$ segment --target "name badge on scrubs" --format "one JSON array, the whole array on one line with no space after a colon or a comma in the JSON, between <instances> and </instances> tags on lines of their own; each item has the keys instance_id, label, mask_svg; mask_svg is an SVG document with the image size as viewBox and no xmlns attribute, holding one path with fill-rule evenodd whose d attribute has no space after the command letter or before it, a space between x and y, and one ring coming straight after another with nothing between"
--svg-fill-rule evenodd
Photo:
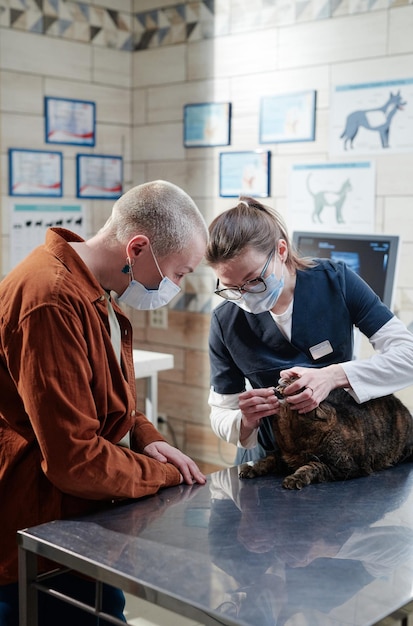
<instances>
[{"instance_id":1,"label":"name badge on scrubs","mask_svg":"<svg viewBox=\"0 0 413 626\"><path fill-rule=\"evenodd\" d=\"M309 349L313 359L317 360L333 352L333 348L328 340L327 340L315 345Z\"/></svg>"}]
</instances>

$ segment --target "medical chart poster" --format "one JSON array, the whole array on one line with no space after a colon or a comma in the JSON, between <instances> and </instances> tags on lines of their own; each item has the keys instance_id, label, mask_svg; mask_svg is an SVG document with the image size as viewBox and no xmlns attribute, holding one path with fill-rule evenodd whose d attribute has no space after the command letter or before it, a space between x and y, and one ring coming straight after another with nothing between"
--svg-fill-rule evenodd
<instances>
[{"instance_id":1,"label":"medical chart poster","mask_svg":"<svg viewBox=\"0 0 413 626\"><path fill-rule=\"evenodd\" d=\"M362 233L375 231L375 170L374 163L369 161L361 162L328 163L318 164L297 164L293 165L290 172L289 187L289 200L288 225L290 230L304 230L322 232Z\"/></svg>"},{"instance_id":2,"label":"medical chart poster","mask_svg":"<svg viewBox=\"0 0 413 626\"><path fill-rule=\"evenodd\" d=\"M260 143L270 143L304 141L314 141L315 137L315 117L316 95L316 91L307 91L299 93L284 94L262 97L260 105Z\"/></svg>"},{"instance_id":3,"label":"medical chart poster","mask_svg":"<svg viewBox=\"0 0 413 626\"><path fill-rule=\"evenodd\" d=\"M34 196L61 197L63 194L63 158L61 152L22 149L18 148L9 148L9 196Z\"/></svg>"},{"instance_id":4,"label":"medical chart poster","mask_svg":"<svg viewBox=\"0 0 413 626\"><path fill-rule=\"evenodd\" d=\"M197 103L184 105L184 146L189 148L194 147L221 146L230 144L231 140L231 103Z\"/></svg>"},{"instance_id":5,"label":"medical chart poster","mask_svg":"<svg viewBox=\"0 0 413 626\"><path fill-rule=\"evenodd\" d=\"M86 238L85 208L80 204L75 204L15 203L11 205L10 218L10 269L14 267L22 260L35 248L44 243L47 229L51 227L62 227L76 233L83 238Z\"/></svg>"},{"instance_id":6,"label":"medical chart poster","mask_svg":"<svg viewBox=\"0 0 413 626\"><path fill-rule=\"evenodd\" d=\"M329 134L330 138L330 154L350 156L356 154L387 154L413 151L413 78L406 78L378 82L341 85L333 87Z\"/></svg>"},{"instance_id":7,"label":"medical chart poster","mask_svg":"<svg viewBox=\"0 0 413 626\"><path fill-rule=\"evenodd\" d=\"M78 154L76 158L77 167L76 194L77 198L102 199L117 199L122 195L123 165L123 160L121 156L98 155Z\"/></svg>"},{"instance_id":8,"label":"medical chart poster","mask_svg":"<svg viewBox=\"0 0 413 626\"><path fill-rule=\"evenodd\" d=\"M96 139L96 107L94 102L73 100L74 99L57 98L45 97L45 139L47 143L55 143L81 145L91 147L95 145Z\"/></svg>"}]
</instances>

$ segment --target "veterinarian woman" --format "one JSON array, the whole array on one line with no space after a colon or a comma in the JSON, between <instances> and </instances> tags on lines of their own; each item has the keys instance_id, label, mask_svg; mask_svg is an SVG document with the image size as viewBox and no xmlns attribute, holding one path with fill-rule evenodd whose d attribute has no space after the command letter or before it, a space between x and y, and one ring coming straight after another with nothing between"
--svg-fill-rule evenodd
<instances>
[{"instance_id":1,"label":"veterinarian woman","mask_svg":"<svg viewBox=\"0 0 413 626\"><path fill-rule=\"evenodd\" d=\"M236 463L255 460L274 448L269 416L277 414L279 403L273 388L280 378L299 377L287 388L288 402L302 414L313 409L335 388L345 388L358 403L395 392L413 383L413 336L360 277L343 263L299 258L293 249L283 220L274 210L249 197L242 197L236 206L216 217L210 226L210 240L205 258L217 276L216 293L225 300L213 311L210 332L211 389L209 398L212 428L219 437L238 446ZM353 360L353 325L366 335L376 352L372 357L362 360Z\"/></svg>"}]
</instances>

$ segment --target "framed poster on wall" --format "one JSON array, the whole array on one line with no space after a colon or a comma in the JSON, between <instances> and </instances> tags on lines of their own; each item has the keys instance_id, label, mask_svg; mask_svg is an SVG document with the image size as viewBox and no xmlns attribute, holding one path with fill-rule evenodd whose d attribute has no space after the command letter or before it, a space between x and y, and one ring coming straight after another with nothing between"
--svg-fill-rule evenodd
<instances>
[{"instance_id":1,"label":"framed poster on wall","mask_svg":"<svg viewBox=\"0 0 413 626\"><path fill-rule=\"evenodd\" d=\"M240 195L246 195L256 197L268 197L270 193L270 159L271 153L268 151L257 150L253 151L231 152L224 152L220 154L220 197L237 197Z\"/></svg>"},{"instance_id":2,"label":"framed poster on wall","mask_svg":"<svg viewBox=\"0 0 413 626\"><path fill-rule=\"evenodd\" d=\"M300 142L301 141L314 141L315 137L315 123L316 91L309 90L303 92L283 94L263 97L260 104L260 124L259 139L260 143Z\"/></svg>"},{"instance_id":3,"label":"framed poster on wall","mask_svg":"<svg viewBox=\"0 0 413 626\"><path fill-rule=\"evenodd\" d=\"M353 161L351 162L305 163L292 165L289 182L289 229L294 230L304 230L308 231L357 233L374 232L375 226L375 164L371 161Z\"/></svg>"},{"instance_id":4,"label":"framed poster on wall","mask_svg":"<svg viewBox=\"0 0 413 626\"><path fill-rule=\"evenodd\" d=\"M46 143L70 144L94 147L96 141L96 107L94 102L61 98L45 97L45 139Z\"/></svg>"},{"instance_id":5,"label":"framed poster on wall","mask_svg":"<svg viewBox=\"0 0 413 626\"><path fill-rule=\"evenodd\" d=\"M184 146L189 148L194 147L223 146L230 144L231 138L231 103L198 103L184 105Z\"/></svg>"},{"instance_id":6,"label":"framed poster on wall","mask_svg":"<svg viewBox=\"0 0 413 626\"><path fill-rule=\"evenodd\" d=\"M76 158L77 164L77 169L76 194L78 198L101 199L118 199L122 194L123 166L122 157L118 156L78 154Z\"/></svg>"},{"instance_id":7,"label":"framed poster on wall","mask_svg":"<svg viewBox=\"0 0 413 626\"><path fill-rule=\"evenodd\" d=\"M62 153L60 152L24 149L16 148L9 148L9 196L38 196L61 197L63 192L63 182Z\"/></svg>"},{"instance_id":8,"label":"framed poster on wall","mask_svg":"<svg viewBox=\"0 0 413 626\"><path fill-rule=\"evenodd\" d=\"M386 81L337 85L333 88L330 118L330 154L345 156L351 156L357 154L392 154L413 151L413 77L406 77L397 79L393 78Z\"/></svg>"}]
</instances>

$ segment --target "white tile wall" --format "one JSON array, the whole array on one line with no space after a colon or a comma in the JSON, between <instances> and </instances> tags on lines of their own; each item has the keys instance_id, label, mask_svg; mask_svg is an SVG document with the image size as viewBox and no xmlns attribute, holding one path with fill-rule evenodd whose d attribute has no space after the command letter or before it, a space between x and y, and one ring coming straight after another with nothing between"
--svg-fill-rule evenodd
<instances>
[{"instance_id":1,"label":"white tile wall","mask_svg":"<svg viewBox=\"0 0 413 626\"><path fill-rule=\"evenodd\" d=\"M389 196L407 196L413 196L413 154L403 154L397 155L393 154L384 156L379 155L376 159L376 191L378 195Z\"/></svg>"},{"instance_id":2,"label":"white tile wall","mask_svg":"<svg viewBox=\"0 0 413 626\"><path fill-rule=\"evenodd\" d=\"M208 102L212 101L219 102L230 102L229 80L203 80L194 82L186 82L175 84L169 84L157 87L151 87L147 89L148 101L148 113L147 122L151 124L154 123L161 123L165 121L182 121L183 117L183 108L185 104L191 103Z\"/></svg>"},{"instance_id":3,"label":"white tile wall","mask_svg":"<svg viewBox=\"0 0 413 626\"><path fill-rule=\"evenodd\" d=\"M279 68L303 67L337 63L346 61L385 56L387 52L387 38L388 12L383 11L376 13L372 13L294 25L280 29L279 38Z\"/></svg>"},{"instance_id":4,"label":"white tile wall","mask_svg":"<svg viewBox=\"0 0 413 626\"><path fill-rule=\"evenodd\" d=\"M76 194L76 160L74 154L74 149L72 149L73 155L68 157L68 153L65 149L65 155L63 159L63 189L64 197L69 198L74 198ZM77 151L82 152L84 151L76 149ZM56 146L60 149L62 146Z\"/></svg>"},{"instance_id":5,"label":"white tile wall","mask_svg":"<svg viewBox=\"0 0 413 626\"><path fill-rule=\"evenodd\" d=\"M125 124L110 124L103 122L98 124L97 123L96 134L99 148L94 150L97 153L122 156L125 160L131 160L132 138L129 125Z\"/></svg>"},{"instance_id":6,"label":"white tile wall","mask_svg":"<svg viewBox=\"0 0 413 626\"><path fill-rule=\"evenodd\" d=\"M332 85L347 84L353 84L369 82L384 81L390 78L396 78L411 77L413 74L413 54L400 54L396 56L382 56L378 58L367 59L362 59L351 62L341 63L331 65L331 81Z\"/></svg>"},{"instance_id":7,"label":"white tile wall","mask_svg":"<svg viewBox=\"0 0 413 626\"><path fill-rule=\"evenodd\" d=\"M410 5L407 7L400 7L400 10L390 12L389 21L389 43L388 52L391 54L397 54L409 52L413 52L413 39L412 35L413 29L413 12Z\"/></svg>"},{"instance_id":8,"label":"white tile wall","mask_svg":"<svg viewBox=\"0 0 413 626\"><path fill-rule=\"evenodd\" d=\"M73 80L63 80L56 78L51 78L45 77L44 84L45 95L59 97L73 98L94 101L96 104L98 122L122 124L131 124L132 117L131 112L131 102L130 89L101 83L85 83Z\"/></svg>"},{"instance_id":9,"label":"white tile wall","mask_svg":"<svg viewBox=\"0 0 413 626\"><path fill-rule=\"evenodd\" d=\"M1 116L0 125L0 133L2 144L4 147L23 148L44 149L44 120L43 115L37 115L26 113L15 113L3 112ZM53 146L52 150L60 150L60 146Z\"/></svg>"},{"instance_id":10,"label":"white tile wall","mask_svg":"<svg viewBox=\"0 0 413 626\"><path fill-rule=\"evenodd\" d=\"M330 72L329 65L325 64L305 69L297 68L267 72L262 72L241 76L231 77L231 94L237 114L258 110L261 97L266 96L308 90L317 90L317 109L328 107L330 92Z\"/></svg>"},{"instance_id":11,"label":"white tile wall","mask_svg":"<svg viewBox=\"0 0 413 626\"><path fill-rule=\"evenodd\" d=\"M4 112L27 113L39 115L43 115L43 82L41 76L9 71L0 71L0 111Z\"/></svg>"},{"instance_id":12,"label":"white tile wall","mask_svg":"<svg viewBox=\"0 0 413 626\"><path fill-rule=\"evenodd\" d=\"M186 45L183 44L141 51L133 55L132 68L132 86L140 88L146 86L177 82L182 82L187 79L186 72Z\"/></svg>"},{"instance_id":13,"label":"white tile wall","mask_svg":"<svg viewBox=\"0 0 413 626\"><path fill-rule=\"evenodd\" d=\"M92 76L91 67L92 47L86 44L79 44L60 39L40 36L36 34L7 29L2 29L0 40L0 56L2 69L14 70L41 76L55 76L56 78L73 79L90 82Z\"/></svg>"},{"instance_id":14,"label":"white tile wall","mask_svg":"<svg viewBox=\"0 0 413 626\"><path fill-rule=\"evenodd\" d=\"M398 271L398 281L397 283L400 288L408 293L413 293L413 289L411 285L411 261L413 253L413 244L411 240L405 240L402 234L401 236L402 242L403 242L399 256ZM411 321L411 317L409 321L405 320L408 325ZM411 307L413 305L413 301L411 301Z\"/></svg>"},{"instance_id":15,"label":"white tile wall","mask_svg":"<svg viewBox=\"0 0 413 626\"><path fill-rule=\"evenodd\" d=\"M134 89L132 93L132 121L133 125L142 125L146 122L147 116L147 89L141 88L143 89Z\"/></svg>"},{"instance_id":16,"label":"white tile wall","mask_svg":"<svg viewBox=\"0 0 413 626\"><path fill-rule=\"evenodd\" d=\"M133 159L137 161L148 161L157 160L161 157L163 159L184 159L185 156L182 139L182 123L164 123L148 126L139 126L134 128L133 133Z\"/></svg>"},{"instance_id":17,"label":"white tile wall","mask_svg":"<svg viewBox=\"0 0 413 626\"><path fill-rule=\"evenodd\" d=\"M278 35L276 29L271 29L262 31L246 33L204 40L188 44L188 80L195 80L238 76L270 71L277 69L278 45Z\"/></svg>"},{"instance_id":18,"label":"white tile wall","mask_svg":"<svg viewBox=\"0 0 413 626\"><path fill-rule=\"evenodd\" d=\"M128 90L131 86L132 78L131 72L132 66L132 55L119 50L114 50L102 47L94 47L92 54L92 81L98 83L128 88Z\"/></svg>"},{"instance_id":19,"label":"white tile wall","mask_svg":"<svg viewBox=\"0 0 413 626\"><path fill-rule=\"evenodd\" d=\"M412 207L412 198L406 195L407 196L389 196L384 199L384 213L383 232L390 234L399 234L404 242L413 242L413 219L411 219Z\"/></svg>"}]
</instances>

